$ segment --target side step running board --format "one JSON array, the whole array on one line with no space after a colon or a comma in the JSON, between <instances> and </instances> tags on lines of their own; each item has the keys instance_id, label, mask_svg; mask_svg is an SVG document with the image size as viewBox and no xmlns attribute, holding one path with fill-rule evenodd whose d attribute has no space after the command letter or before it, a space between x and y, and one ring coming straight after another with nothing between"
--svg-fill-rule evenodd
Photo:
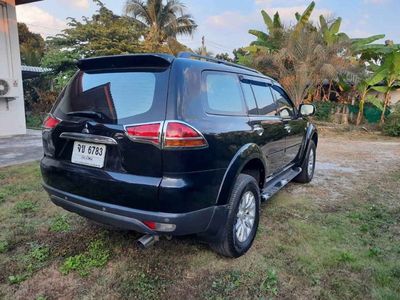
<instances>
[{"instance_id":1,"label":"side step running board","mask_svg":"<svg viewBox=\"0 0 400 300\"><path fill-rule=\"evenodd\" d=\"M287 170L278 175L277 177L267 182L266 183L264 188L261 192L261 196L263 201L265 201L269 199L286 185L302 171L303 170L299 167L295 167Z\"/></svg>"}]
</instances>

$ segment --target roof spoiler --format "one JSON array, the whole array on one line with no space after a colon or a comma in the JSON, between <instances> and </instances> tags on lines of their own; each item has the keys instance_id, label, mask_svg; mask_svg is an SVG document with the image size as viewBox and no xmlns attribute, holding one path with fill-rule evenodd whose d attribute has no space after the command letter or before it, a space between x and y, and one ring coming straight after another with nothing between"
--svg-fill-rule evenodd
<instances>
[{"instance_id":1,"label":"roof spoiler","mask_svg":"<svg viewBox=\"0 0 400 300\"><path fill-rule=\"evenodd\" d=\"M82 59L78 61L77 65L80 70L94 70L119 68L142 67L148 67L165 68L169 67L175 58L174 56L166 54L133 54L129 55L123 55L107 56Z\"/></svg>"}]
</instances>

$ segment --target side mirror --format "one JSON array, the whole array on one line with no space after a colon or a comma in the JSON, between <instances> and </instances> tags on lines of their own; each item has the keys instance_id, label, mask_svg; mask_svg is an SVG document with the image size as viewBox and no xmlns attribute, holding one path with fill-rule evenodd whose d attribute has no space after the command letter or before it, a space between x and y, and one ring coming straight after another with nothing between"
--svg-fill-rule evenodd
<instances>
[{"instance_id":1,"label":"side mirror","mask_svg":"<svg viewBox=\"0 0 400 300\"><path fill-rule=\"evenodd\" d=\"M302 104L299 109L300 113L300 115L305 117L314 115L316 110L314 105L310 104Z\"/></svg>"}]
</instances>

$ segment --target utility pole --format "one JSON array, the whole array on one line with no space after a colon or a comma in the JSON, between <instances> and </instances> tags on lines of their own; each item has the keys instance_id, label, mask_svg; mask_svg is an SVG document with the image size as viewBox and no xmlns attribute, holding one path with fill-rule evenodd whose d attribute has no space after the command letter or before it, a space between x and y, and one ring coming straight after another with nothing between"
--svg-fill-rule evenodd
<instances>
[{"instance_id":1,"label":"utility pole","mask_svg":"<svg viewBox=\"0 0 400 300\"><path fill-rule=\"evenodd\" d=\"M202 43L201 54L202 56L206 56L207 54L207 53L205 45L205 36L202 36Z\"/></svg>"}]
</instances>

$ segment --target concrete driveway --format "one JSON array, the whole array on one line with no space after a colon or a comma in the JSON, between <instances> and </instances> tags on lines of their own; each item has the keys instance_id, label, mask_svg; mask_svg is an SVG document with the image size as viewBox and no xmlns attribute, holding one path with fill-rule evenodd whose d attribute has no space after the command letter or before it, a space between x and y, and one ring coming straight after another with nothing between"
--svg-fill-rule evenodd
<instances>
[{"instance_id":1,"label":"concrete driveway","mask_svg":"<svg viewBox=\"0 0 400 300\"><path fill-rule=\"evenodd\" d=\"M20 135L16 136L4 137L0 138L0 167L2 167L24 163L39 160L43 156L43 152L41 136L41 130L28 130L26 135Z\"/></svg>"}]
</instances>

